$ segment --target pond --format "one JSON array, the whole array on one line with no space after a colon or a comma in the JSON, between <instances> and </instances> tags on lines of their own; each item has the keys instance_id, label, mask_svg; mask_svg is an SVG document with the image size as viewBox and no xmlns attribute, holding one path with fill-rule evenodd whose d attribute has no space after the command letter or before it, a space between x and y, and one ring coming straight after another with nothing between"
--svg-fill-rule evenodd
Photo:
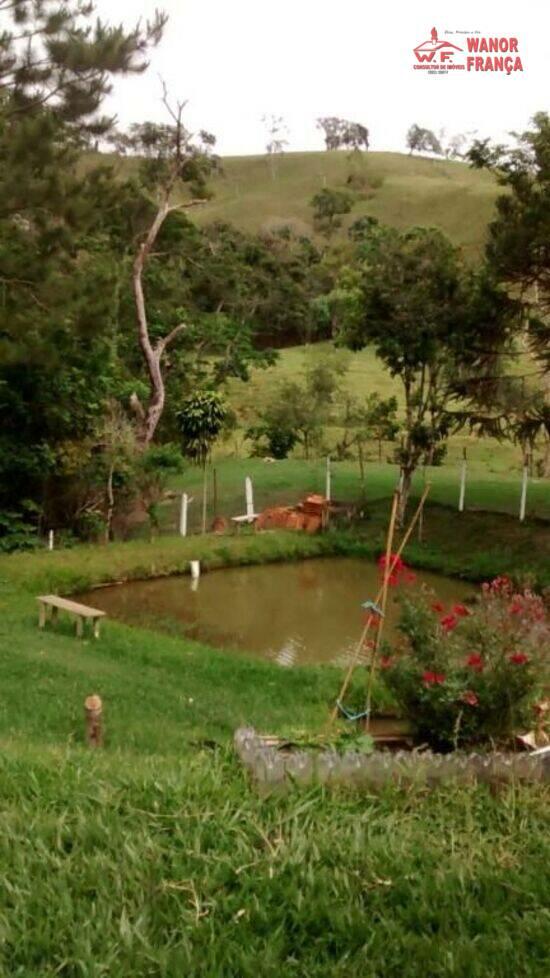
<instances>
[{"instance_id":1,"label":"pond","mask_svg":"<svg viewBox=\"0 0 550 978\"><path fill-rule=\"evenodd\" d=\"M171 577L98 589L80 596L79 600L106 611L110 617L130 623L163 629L233 652L243 652L287 666L324 663L343 665L353 653L363 626L362 602L375 598L380 584L379 570L373 562L354 558L322 558L296 562L224 569L202 574L198 582L192 582L189 576ZM439 601L448 604L464 600L474 591L468 584L430 573L418 572L415 583L405 586L410 590L426 585L435 592ZM390 589L384 636L393 637L398 613L398 597L402 587Z\"/></svg>"}]
</instances>

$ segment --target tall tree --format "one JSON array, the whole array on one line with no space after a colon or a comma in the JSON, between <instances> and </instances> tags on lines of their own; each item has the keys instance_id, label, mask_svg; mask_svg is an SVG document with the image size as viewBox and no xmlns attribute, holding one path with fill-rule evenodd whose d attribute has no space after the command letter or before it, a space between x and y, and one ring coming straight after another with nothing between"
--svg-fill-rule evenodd
<instances>
[{"instance_id":1,"label":"tall tree","mask_svg":"<svg viewBox=\"0 0 550 978\"><path fill-rule=\"evenodd\" d=\"M129 32L92 20L93 4L47 0L0 0L3 30L0 40L0 273L4 297L0 310L0 396L3 417L0 452L0 505L15 506L27 499L54 504L61 494L47 491L48 480L59 473L67 450L92 431L114 381L111 344L112 263L106 253L104 239L93 226L98 202L87 190L89 180L78 171L79 151L92 134L106 134L112 121L100 115L103 98L109 92L113 76L144 71L148 46L158 42L166 18L158 15L153 23Z\"/></svg>"},{"instance_id":2,"label":"tall tree","mask_svg":"<svg viewBox=\"0 0 550 978\"><path fill-rule=\"evenodd\" d=\"M397 455L401 470L401 500L399 516L403 522L413 474L422 460L429 463L445 440L452 426L464 422L453 415L459 378L481 369L480 365L490 359L498 339L498 348L513 334L518 313L517 305L482 272L475 275L462 267L458 252L440 231L418 228L405 232L379 227L359 247L362 275L361 292L354 291L354 304L342 326L342 341L356 350L370 342L389 370L402 384L405 407L402 443Z\"/></svg>"},{"instance_id":3,"label":"tall tree","mask_svg":"<svg viewBox=\"0 0 550 978\"><path fill-rule=\"evenodd\" d=\"M165 381L163 371L163 358L168 348L189 325L184 321L172 327L169 332L152 339L144 287L144 273L161 230L170 214L187 210L203 202L208 196L206 178L216 165L217 159L212 152L216 138L202 129L196 137L188 131L182 121L186 102L170 103L165 89L163 102L172 122L165 124L148 122L131 126L127 134L118 137L116 143L118 150L135 152L143 160L140 171L143 184L155 198L155 211L135 253L132 276L137 322L138 340L147 369L150 388L147 401L144 406L136 393L133 403L139 422L139 435L142 446L147 447L153 439L165 406ZM180 198L187 190L192 196ZM181 195L179 200L174 199L177 192Z\"/></svg>"},{"instance_id":4,"label":"tall tree","mask_svg":"<svg viewBox=\"0 0 550 978\"><path fill-rule=\"evenodd\" d=\"M266 151L268 156L272 178L275 180L277 159L283 154L288 143L287 135L288 130L283 117L272 114L264 114L261 119L267 129L267 138Z\"/></svg>"},{"instance_id":5,"label":"tall tree","mask_svg":"<svg viewBox=\"0 0 550 978\"><path fill-rule=\"evenodd\" d=\"M550 370L550 116L545 111L534 115L531 128L515 136L515 144L511 146L492 145L488 139L476 141L467 155L473 167L491 169L505 192L496 200L496 217L489 227L489 236L486 250L488 262L502 281L518 290L527 307L527 334L533 349L545 371Z\"/></svg>"}]
</instances>

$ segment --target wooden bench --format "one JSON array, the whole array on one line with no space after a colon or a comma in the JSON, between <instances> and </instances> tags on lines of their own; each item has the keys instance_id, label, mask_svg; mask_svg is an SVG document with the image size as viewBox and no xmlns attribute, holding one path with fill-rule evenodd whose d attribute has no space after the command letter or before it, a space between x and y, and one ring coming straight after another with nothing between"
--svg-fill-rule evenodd
<instances>
[{"instance_id":1,"label":"wooden bench","mask_svg":"<svg viewBox=\"0 0 550 978\"><path fill-rule=\"evenodd\" d=\"M59 610L63 610L76 617L76 637L82 637L84 633L84 623L86 619L92 622L94 638L99 638L100 630L100 619L106 616L104 612L55 595L37 596L39 604L39 627L44 629L49 609L52 622L57 620Z\"/></svg>"}]
</instances>

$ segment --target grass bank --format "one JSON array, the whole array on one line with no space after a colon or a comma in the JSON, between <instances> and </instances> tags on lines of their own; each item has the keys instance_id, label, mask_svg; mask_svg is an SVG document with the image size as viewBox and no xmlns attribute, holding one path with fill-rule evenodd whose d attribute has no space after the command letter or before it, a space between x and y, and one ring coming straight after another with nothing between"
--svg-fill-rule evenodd
<instances>
[{"instance_id":1,"label":"grass bank","mask_svg":"<svg viewBox=\"0 0 550 978\"><path fill-rule=\"evenodd\" d=\"M224 751L202 750L146 759L123 755L94 757L72 749L3 754L0 763L2 798L0 847L3 883L0 893L2 975L30 978L129 978L257 978L327 978L417 978L421 973L434 978L540 978L547 975L548 923L544 865L548 863L548 824L542 788L512 789L495 798L482 789L452 788L426 796L389 791L380 797L310 790L263 802L251 792L233 759Z\"/></svg>"},{"instance_id":2,"label":"grass bank","mask_svg":"<svg viewBox=\"0 0 550 978\"><path fill-rule=\"evenodd\" d=\"M440 978L543 978L547 973L549 832L542 786L514 787L495 797L482 786L443 789L428 795L390 790L379 796L314 789L262 801L250 788L228 745L233 729L244 722L275 731L291 726L320 729L340 675L328 668L288 669L219 652L188 640L107 621L101 641L76 641L69 623L38 632L34 594L49 590L68 592L102 582L181 571L192 556L209 566L317 555L325 551L376 550L387 514L386 500L358 534L336 533L321 537L273 534L159 540L0 558L0 873L0 976L28 978L178 978L185 973L198 978L323 978L327 975L366 978L416 978L421 973ZM105 700L106 746L100 753L88 752L83 745L82 700L94 690ZM433 550L435 533L431 510L427 520Z\"/></svg>"}]
</instances>

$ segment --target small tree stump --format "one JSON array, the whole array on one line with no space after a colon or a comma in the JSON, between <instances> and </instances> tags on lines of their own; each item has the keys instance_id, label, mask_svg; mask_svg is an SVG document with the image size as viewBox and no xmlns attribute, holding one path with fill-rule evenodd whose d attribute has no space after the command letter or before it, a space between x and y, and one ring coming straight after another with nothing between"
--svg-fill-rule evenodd
<instances>
[{"instance_id":1,"label":"small tree stump","mask_svg":"<svg viewBox=\"0 0 550 978\"><path fill-rule=\"evenodd\" d=\"M87 697L84 704L85 709L86 741L89 746L94 748L102 746L103 740L102 717L102 700L98 695L94 694Z\"/></svg>"}]
</instances>

